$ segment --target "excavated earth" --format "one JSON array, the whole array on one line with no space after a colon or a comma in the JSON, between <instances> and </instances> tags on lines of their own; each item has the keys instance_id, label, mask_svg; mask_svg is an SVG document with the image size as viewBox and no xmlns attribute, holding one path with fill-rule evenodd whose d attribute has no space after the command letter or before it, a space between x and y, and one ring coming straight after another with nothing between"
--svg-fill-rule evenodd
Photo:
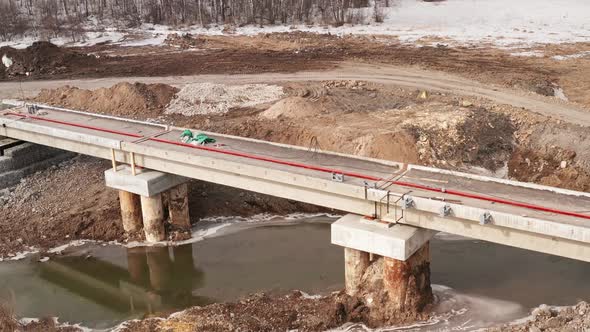
<instances>
[{"instance_id":1,"label":"excavated earth","mask_svg":"<svg viewBox=\"0 0 590 332\"><path fill-rule=\"evenodd\" d=\"M167 109L166 105L173 104L176 89L162 84L154 85L121 83L109 88L90 91L68 87L42 91L35 101L106 114L156 121L180 126L303 146L311 150L322 149L377 158L508 177L519 180L584 191L590 190L590 136L587 128L555 120L507 105L501 105L485 100L357 81L321 81L282 84L283 95L275 100L248 107L222 108L201 115L186 116L196 105L186 105L187 112L178 111L177 107ZM74 239L120 240L137 239L141 234L125 235L120 227L116 192L103 187L102 174L109 162L79 156L73 161L28 178L0 199L0 211L5 217L0 224L0 230L6 235L0 243L0 257L35 246L46 248ZM225 214L286 213L300 211L317 212L320 208L194 181L191 188L197 204L190 213L197 218ZM212 98L224 96L225 90L221 85L198 84L183 89L196 89ZM25 227L20 226L20 220L28 220ZM172 232L172 239L184 237Z\"/></svg>"},{"instance_id":2,"label":"excavated earth","mask_svg":"<svg viewBox=\"0 0 590 332\"><path fill-rule=\"evenodd\" d=\"M70 87L43 91L35 101L101 113L162 122L187 127L305 146L311 150L321 149L513 178L519 180L585 191L590 190L590 137L588 128L556 120L518 108L481 99L357 81L282 83L284 95L274 101L192 116L166 108L180 92L171 86L122 83L110 88L88 91ZM215 36L169 37L170 48L120 48L109 45L57 51L50 45L49 59L35 60L35 48L20 51L3 49L24 58L21 72L0 72L0 80L28 79L22 73L29 70L31 78L180 75L214 73L290 72L333 67L333 61L350 60L410 65L450 72L482 81L545 95L554 95L556 86L564 87L572 101L589 107L590 99L581 87L590 85L588 59L574 59L558 63L547 58L562 51L548 48L546 58L512 57L504 51L483 48L407 47L380 36L342 37L301 33L288 33L251 37ZM142 234L124 234L121 228L116 192L103 187L102 172L110 165L87 157L78 157L41 174L33 175L0 197L0 230L6 235L0 243L0 258L35 247L45 249L76 239L116 240L121 242L141 239ZM340 293L313 300L296 292L287 296L254 295L238 301L193 308L167 319L151 318L126 324L127 331L208 330L216 331L235 330L324 330L350 322L362 322L370 326L401 323L428 317L428 309L388 320L368 306L362 298L350 298ZM200 202L190 209L195 221L207 216L321 211L316 207L195 181L190 186L192 202ZM586 307L583 303L569 311L558 312L543 307L531 322L495 329L511 331L562 331L562 327L578 330L590 327ZM70 331L69 327L56 327L51 320L41 320L41 329ZM0 324L16 324L9 313L0 314ZM168 230L172 240L185 238L186 234ZM574 52L589 45L569 45ZM30 325L18 327L24 331L39 329Z\"/></svg>"},{"instance_id":3,"label":"excavated earth","mask_svg":"<svg viewBox=\"0 0 590 332\"><path fill-rule=\"evenodd\" d=\"M333 68L341 61L356 61L418 67L456 74L486 83L491 83L545 95L555 95L555 87L566 89L569 100L590 106L590 98L586 92L590 82L590 67L587 58L566 56L590 50L590 44L582 43L540 47L545 56L539 57L512 56L513 50L502 50L491 47L447 47L442 44L428 43L419 47L402 44L394 37L316 34L303 32L284 33L274 33L252 36L237 36L233 35L211 36L198 35L183 37L171 34L163 46L123 47L106 43L89 47L59 48L46 42L39 42L24 50L18 50L7 47L0 48L0 53L13 57L16 63L9 71L0 66L0 80L67 79L76 78L169 76L207 74L237 74L275 72L292 72ZM562 61L553 60L557 57L567 57Z\"/></svg>"},{"instance_id":4,"label":"excavated earth","mask_svg":"<svg viewBox=\"0 0 590 332\"><path fill-rule=\"evenodd\" d=\"M211 109L206 114L188 115L196 105L186 104L187 111L166 107L174 101L176 89L161 85L119 84L110 88L88 91L67 87L41 92L35 101L114 115L146 119L187 127L305 146L311 150L322 149L392 160L509 177L520 180L579 190L588 190L590 141L587 128L565 123L507 105L501 105L485 100L358 81L282 83L283 93L273 101L245 107ZM6 217L0 228L7 236L0 249L5 254L35 246L43 249L75 239L87 239L127 241L141 239L142 234L124 234L121 228L116 192L103 187L102 172L109 167L108 162L86 157L80 157L47 172L30 177L14 188L0 209ZM395 316L368 303L367 298L384 298L383 288L376 284L373 288L363 291L359 298L352 298L340 293L313 300L295 292L286 297L257 294L239 301L192 308L169 319L152 318L126 324L127 331L205 330L289 330L318 331L339 326L346 322L361 322L369 326L394 325L428 317L428 307ZM250 215L262 212L281 213L300 211L316 212L319 208L195 181L191 185L191 206L191 214L197 221L200 217L219 215ZM183 88L196 89L212 98L224 95L224 86L199 84ZM129 97L139 106L127 110L122 102ZM181 239L187 236L170 230L170 239ZM16 221L30 220L23 229ZM539 316L542 325L547 323Z\"/></svg>"}]
</instances>

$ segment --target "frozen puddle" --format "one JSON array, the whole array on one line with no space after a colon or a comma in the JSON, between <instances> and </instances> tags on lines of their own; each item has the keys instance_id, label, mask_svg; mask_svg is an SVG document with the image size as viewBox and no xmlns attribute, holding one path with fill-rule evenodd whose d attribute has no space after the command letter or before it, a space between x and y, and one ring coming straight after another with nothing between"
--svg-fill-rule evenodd
<instances>
[{"instance_id":1,"label":"frozen puddle","mask_svg":"<svg viewBox=\"0 0 590 332\"><path fill-rule=\"evenodd\" d=\"M288 219L259 215L255 220L232 218L210 220L202 240L174 247L158 246L127 247L92 243L64 248L62 254L40 263L38 255L32 255L20 261L0 262L0 301L10 304L19 317L58 317L60 322L85 326L94 329L110 329L124 321L155 313L180 311L191 306L233 300L254 292L264 291L280 294L297 288L312 296L325 294L343 288L343 250L330 244L330 223L335 218L324 216L292 216ZM544 303L555 305L569 305L590 297L590 284L586 283L590 270L588 264L442 234L432 241L432 279L437 300L434 319L409 326L385 329L379 331L409 330L414 331L466 331L526 317L532 308ZM365 326L349 324L338 329L348 331L366 331Z\"/></svg>"}]
</instances>

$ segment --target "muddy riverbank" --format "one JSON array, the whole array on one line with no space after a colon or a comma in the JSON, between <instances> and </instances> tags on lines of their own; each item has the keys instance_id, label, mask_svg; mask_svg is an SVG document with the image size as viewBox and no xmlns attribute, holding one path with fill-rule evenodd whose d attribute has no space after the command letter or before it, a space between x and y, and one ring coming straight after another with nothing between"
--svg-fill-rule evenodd
<instances>
[{"instance_id":1,"label":"muddy riverbank","mask_svg":"<svg viewBox=\"0 0 590 332\"><path fill-rule=\"evenodd\" d=\"M9 304L18 317L58 317L61 323L77 324L99 330L109 329L123 321L141 319L127 323L125 331L150 331L221 330L273 331L297 328L301 330L322 331L331 327L349 331L362 331L366 307L338 292L343 286L343 249L330 244L329 217L313 217L287 220L279 218L263 221L230 218L213 222L204 226L210 236L201 241L179 247L129 248L91 244L67 249L60 255L52 256L46 261L41 254L21 261L0 263L0 300ZM427 315L409 324L419 331L474 330L507 323L530 315L534 308L543 303L554 305L571 305L582 299L590 297L590 288L583 285L590 268L584 263L468 239L441 234L432 241L432 278L436 300ZM536 320L524 326L539 325L560 314L551 308L549 315L535 314ZM152 317L170 317L164 320ZM524 331L512 325L515 331ZM292 291L300 288L304 293Z\"/></svg>"},{"instance_id":2,"label":"muddy riverbank","mask_svg":"<svg viewBox=\"0 0 590 332\"><path fill-rule=\"evenodd\" d=\"M110 162L89 157L80 156L23 179L21 183L0 194L0 231L3 235L0 241L0 258L7 259L18 257L19 253L38 250L43 251L76 240L116 241L122 243L133 241L142 241L143 233L126 234L122 227L117 191L106 187L104 183L104 171L110 167ZM264 213L283 215L296 212L307 213L325 212L325 209L314 206L199 181L191 181L189 187L190 216L194 224L202 218L221 216L238 216L247 217ZM169 231L169 240L186 239L187 235Z\"/></svg>"}]
</instances>

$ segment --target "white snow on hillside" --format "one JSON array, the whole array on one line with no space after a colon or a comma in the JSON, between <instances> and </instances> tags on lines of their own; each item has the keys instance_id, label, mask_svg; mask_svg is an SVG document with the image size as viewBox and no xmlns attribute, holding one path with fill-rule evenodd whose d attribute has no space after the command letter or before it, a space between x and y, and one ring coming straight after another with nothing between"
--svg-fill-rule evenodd
<instances>
[{"instance_id":1,"label":"white snow on hillside","mask_svg":"<svg viewBox=\"0 0 590 332\"><path fill-rule=\"evenodd\" d=\"M97 44L106 42L115 43L122 41L125 37L125 33L118 31L89 31L85 33L83 40L76 42L72 42L72 39L64 37L52 38L49 40L54 44L60 46L69 46L73 47L78 46L92 46ZM23 49L29 46L34 42L39 40L39 38L31 36L7 42L0 42L0 47L9 46L18 49Z\"/></svg>"},{"instance_id":2,"label":"white snow on hillside","mask_svg":"<svg viewBox=\"0 0 590 332\"><path fill-rule=\"evenodd\" d=\"M442 2L425 2L418 0L398 0L395 7L384 8L386 17L384 22L365 25L334 27L308 26L267 26L263 28L255 26L248 26L237 28L235 33L247 35L274 32L286 32L295 30L342 35L347 34L378 34L396 36L403 42L412 43L424 38L433 37L446 39L457 44L476 44L487 43L503 47L518 47L545 44L573 42L590 42L590 1L583 0L449 0ZM222 34L222 27L208 29L194 28L187 31L196 34ZM165 33L165 28L158 26L150 26L156 34ZM366 18L372 16L372 9L364 9Z\"/></svg>"},{"instance_id":3,"label":"white snow on hillside","mask_svg":"<svg viewBox=\"0 0 590 332\"><path fill-rule=\"evenodd\" d=\"M347 25L341 27L313 26L247 26L235 29L237 34L248 35L275 32L286 32L295 30L322 33L342 34L377 34L395 36L403 42L411 43L433 37L449 44L470 45L492 44L501 47L520 47L541 44L576 42L590 42L590 1L586 0L449 0L441 2L424 2L420 0L395 0L395 7L383 8L386 15L384 22L353 26ZM136 35L139 31L145 35L145 39L125 41L121 32L109 31L88 36L85 42L71 45L90 45L106 41L117 42L124 46L157 45L162 44L167 34L189 32L195 34L206 34L215 35L222 34L222 26L208 28L195 27L181 30L156 25L144 24L141 29L133 30ZM30 44L31 40L14 43L0 43L0 46L15 44L20 47ZM365 17L372 18L372 8L361 9ZM65 39L51 40L61 45L68 43Z\"/></svg>"}]
</instances>

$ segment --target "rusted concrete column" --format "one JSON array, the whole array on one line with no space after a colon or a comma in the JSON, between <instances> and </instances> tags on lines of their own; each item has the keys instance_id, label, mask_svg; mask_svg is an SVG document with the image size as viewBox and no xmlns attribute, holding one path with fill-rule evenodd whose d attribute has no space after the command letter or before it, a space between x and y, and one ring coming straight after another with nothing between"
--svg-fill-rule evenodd
<instances>
[{"instance_id":1,"label":"rusted concrete column","mask_svg":"<svg viewBox=\"0 0 590 332\"><path fill-rule=\"evenodd\" d=\"M402 261L387 257L384 257L383 278L384 287L388 294L390 299L390 308L398 312L405 312L409 311L418 312L422 311L426 305L432 302L433 298L432 289L430 283L430 264L429 243L427 243L422 247L408 259L406 261Z\"/></svg>"},{"instance_id":2,"label":"rusted concrete column","mask_svg":"<svg viewBox=\"0 0 590 332\"><path fill-rule=\"evenodd\" d=\"M358 290L360 285L361 279L363 275L370 263L370 257L369 253L349 248L344 248L345 264L345 286L347 294L352 296L356 294Z\"/></svg>"},{"instance_id":3,"label":"rusted concrete column","mask_svg":"<svg viewBox=\"0 0 590 332\"><path fill-rule=\"evenodd\" d=\"M170 190L169 201L169 205L170 223L177 228L184 229L190 229L191 226L189 214L188 193L188 186L186 182L175 187Z\"/></svg>"},{"instance_id":4,"label":"rusted concrete column","mask_svg":"<svg viewBox=\"0 0 590 332\"><path fill-rule=\"evenodd\" d=\"M151 197L141 196L141 206L143 218L143 224L146 240L149 242L156 242L165 240L164 215L161 193Z\"/></svg>"},{"instance_id":5,"label":"rusted concrete column","mask_svg":"<svg viewBox=\"0 0 590 332\"><path fill-rule=\"evenodd\" d=\"M129 192L123 190L119 190L119 195L123 227L126 232L131 232L140 230L142 226L142 217L141 210L140 199L139 195Z\"/></svg>"}]
</instances>

